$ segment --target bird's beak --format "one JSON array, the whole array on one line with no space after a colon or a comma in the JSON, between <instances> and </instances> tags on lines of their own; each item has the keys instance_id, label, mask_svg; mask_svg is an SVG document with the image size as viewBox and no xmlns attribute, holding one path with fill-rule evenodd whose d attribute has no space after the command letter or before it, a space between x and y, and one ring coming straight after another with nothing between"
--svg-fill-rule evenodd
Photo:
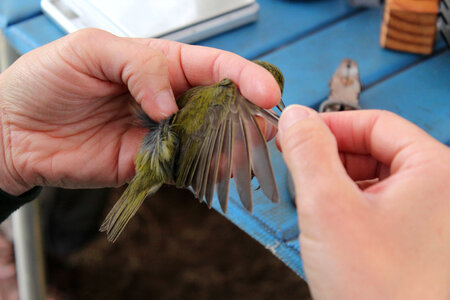
<instances>
[{"instance_id":1,"label":"bird's beak","mask_svg":"<svg viewBox=\"0 0 450 300\"><path fill-rule=\"evenodd\" d=\"M285 105L282 99L280 101L276 106L280 111L281 112L285 109Z\"/></svg>"}]
</instances>

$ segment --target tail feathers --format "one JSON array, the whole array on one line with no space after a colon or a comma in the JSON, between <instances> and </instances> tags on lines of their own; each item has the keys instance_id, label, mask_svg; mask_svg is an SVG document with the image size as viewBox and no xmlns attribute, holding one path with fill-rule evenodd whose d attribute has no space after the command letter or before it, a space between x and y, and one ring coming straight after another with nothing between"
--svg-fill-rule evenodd
<instances>
[{"instance_id":1,"label":"tail feathers","mask_svg":"<svg viewBox=\"0 0 450 300\"><path fill-rule=\"evenodd\" d=\"M100 231L107 233L107 237L109 241L114 242L124 229L127 224L137 211L146 197L154 193L161 187L163 183L171 180L174 160L178 145L178 138L171 129L170 124L170 118L158 123L153 122L140 108L135 105L132 107L141 125L150 130L141 143L141 147L135 159L136 170L136 174L123 194L109 213L100 228Z\"/></svg>"},{"instance_id":2,"label":"tail feathers","mask_svg":"<svg viewBox=\"0 0 450 300\"><path fill-rule=\"evenodd\" d=\"M107 216L100 228L100 232L106 232L108 240L111 242L115 242L127 224L137 211L146 197L156 192L160 188L163 183L148 184L145 188L139 188L137 182L133 179L121 197L116 203Z\"/></svg>"}]
</instances>

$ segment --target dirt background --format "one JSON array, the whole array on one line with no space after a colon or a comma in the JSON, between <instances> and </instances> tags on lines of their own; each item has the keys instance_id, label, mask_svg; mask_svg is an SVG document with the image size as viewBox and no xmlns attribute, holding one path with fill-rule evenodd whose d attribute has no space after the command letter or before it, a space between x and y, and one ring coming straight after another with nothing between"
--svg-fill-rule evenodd
<instances>
[{"instance_id":1,"label":"dirt background","mask_svg":"<svg viewBox=\"0 0 450 300\"><path fill-rule=\"evenodd\" d=\"M311 299L306 283L261 245L219 214L194 199L190 192L164 186L155 196L147 200L115 244L108 243L103 234L99 234L87 245L65 257L48 257L48 283L52 292L57 291L60 299L237 299ZM109 197L110 199L104 214L112 207L114 201L119 197L121 190L114 190Z\"/></svg>"}]
</instances>

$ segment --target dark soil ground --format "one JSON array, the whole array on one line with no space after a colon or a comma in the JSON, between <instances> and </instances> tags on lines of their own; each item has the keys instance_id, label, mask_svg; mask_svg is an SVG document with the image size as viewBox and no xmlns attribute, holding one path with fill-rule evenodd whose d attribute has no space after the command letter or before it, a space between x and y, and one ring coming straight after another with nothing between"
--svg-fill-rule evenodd
<instances>
[{"instance_id":1,"label":"dark soil ground","mask_svg":"<svg viewBox=\"0 0 450 300\"><path fill-rule=\"evenodd\" d=\"M183 191L165 186L155 197L147 200L116 243L112 244L108 242L103 234L99 234L95 239L82 249L63 258L49 260L49 285L58 290L64 299L197 299L311 299L305 282L261 245L219 214L196 201L188 191ZM117 189L113 195L107 211L122 192Z\"/></svg>"}]
</instances>

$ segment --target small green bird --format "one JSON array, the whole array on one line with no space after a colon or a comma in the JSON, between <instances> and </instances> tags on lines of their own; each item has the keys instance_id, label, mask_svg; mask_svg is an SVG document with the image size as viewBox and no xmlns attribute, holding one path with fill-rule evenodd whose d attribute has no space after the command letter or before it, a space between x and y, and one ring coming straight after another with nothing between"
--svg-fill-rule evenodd
<instances>
[{"instance_id":1,"label":"small green bird","mask_svg":"<svg viewBox=\"0 0 450 300\"><path fill-rule=\"evenodd\" d=\"M136 174L121 197L109 213L99 229L107 233L108 240L114 242L141 205L146 197L156 192L164 183L175 184L177 188L191 188L196 198L203 200L211 207L215 187L222 210L226 213L227 209L230 178L233 174L240 199L246 209L252 212L253 206L251 185L252 173L256 176L263 192L272 202L279 203L279 196L272 168L266 140L254 116L261 116L277 127L278 117L272 111L261 108L250 102L241 95L237 87L231 80L226 78L214 85L193 87L176 99L179 111L171 117L159 123L155 123L141 109L136 109L136 114L142 125L150 131L142 141L140 149L135 160ZM282 93L284 85L283 75L277 67L267 62L254 61L270 72L276 80ZM281 99L277 107L281 110L285 108Z\"/></svg>"}]
</instances>

